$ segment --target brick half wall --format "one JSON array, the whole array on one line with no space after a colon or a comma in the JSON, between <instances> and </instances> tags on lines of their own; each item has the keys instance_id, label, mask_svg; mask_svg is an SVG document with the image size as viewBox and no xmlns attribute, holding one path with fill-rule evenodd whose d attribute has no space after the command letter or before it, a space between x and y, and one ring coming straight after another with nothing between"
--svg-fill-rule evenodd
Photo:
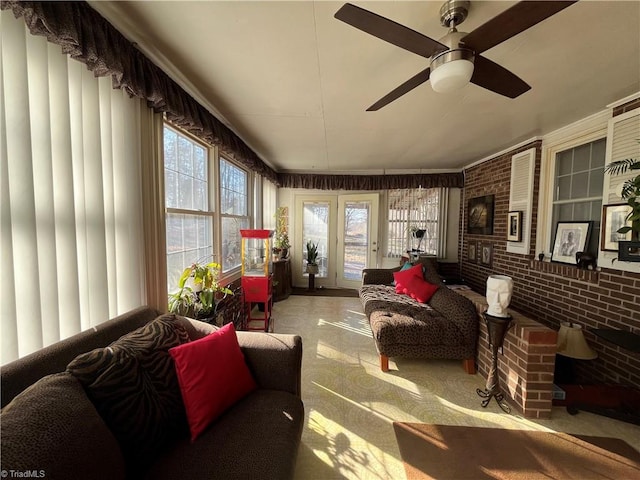
<instances>
[{"instance_id":1,"label":"brick half wall","mask_svg":"<svg viewBox=\"0 0 640 480\"><path fill-rule=\"evenodd\" d=\"M552 391L555 363L557 332L519 313L510 310L513 320L510 328L505 337L502 353L498 352L498 369L502 392L510 399L510 403L526 418L550 418L552 406ZM485 297L471 290L458 289L458 293L470 299L476 307L480 319L477 352L477 365L479 373L486 379L492 363L487 326L481 314L488 308ZM494 405L492 401L488 406Z\"/></svg>"},{"instance_id":2,"label":"brick half wall","mask_svg":"<svg viewBox=\"0 0 640 480\"><path fill-rule=\"evenodd\" d=\"M542 142L535 141L471 167L465 171L464 199L461 204L460 236L462 240L460 247L461 276L472 289L483 294L486 288L487 277L492 274L504 274L513 278L514 286L511 308L554 330L558 330L561 322L575 322L583 327L587 342L599 354L596 360L576 362L576 382L588 384L616 384L640 388L640 354L625 350L595 336L591 330L597 328L610 328L638 332L640 328L640 274L613 270L606 264L601 264L598 272L578 270L575 265L537 261L537 253L549 249L537 244L537 212ZM527 256L506 252L506 218L509 207L511 156L530 148L536 148L536 158L531 239L531 247ZM466 233L467 199L494 194L494 226L492 236ZM491 268L469 259L469 243L488 242L493 245L493 260Z\"/></svg>"}]
</instances>

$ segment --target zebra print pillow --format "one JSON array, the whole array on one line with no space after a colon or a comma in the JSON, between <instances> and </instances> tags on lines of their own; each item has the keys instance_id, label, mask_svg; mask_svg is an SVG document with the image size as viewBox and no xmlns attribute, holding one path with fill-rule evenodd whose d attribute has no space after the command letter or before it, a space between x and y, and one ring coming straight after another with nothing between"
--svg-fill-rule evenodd
<instances>
[{"instance_id":1,"label":"zebra print pillow","mask_svg":"<svg viewBox=\"0 0 640 480\"><path fill-rule=\"evenodd\" d=\"M96 408L119 442L130 472L143 470L169 443L187 435L189 430L173 361L168 352L170 348L189 342L189 337L185 328L176 321L175 315L163 315L144 326L122 337L105 348L96 349L78 356L68 365L67 370L78 379Z\"/></svg>"}]
</instances>

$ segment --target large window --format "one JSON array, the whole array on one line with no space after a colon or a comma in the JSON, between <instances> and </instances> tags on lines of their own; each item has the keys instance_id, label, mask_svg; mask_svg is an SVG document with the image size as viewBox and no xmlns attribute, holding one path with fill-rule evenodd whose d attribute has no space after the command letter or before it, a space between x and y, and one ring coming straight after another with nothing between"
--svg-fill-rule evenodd
<instances>
[{"instance_id":1,"label":"large window","mask_svg":"<svg viewBox=\"0 0 640 480\"><path fill-rule=\"evenodd\" d=\"M249 229L249 181L247 172L227 160L220 158L220 207L222 242L222 261L223 273L241 265L240 253L240 229Z\"/></svg>"},{"instance_id":2,"label":"large window","mask_svg":"<svg viewBox=\"0 0 640 480\"><path fill-rule=\"evenodd\" d=\"M213 260L213 228L214 214L210 199L211 186L209 168L209 153L207 147L166 125L164 131L165 195L166 219L167 270L168 290L174 291L180 275L184 268L195 262L209 262Z\"/></svg>"},{"instance_id":3,"label":"large window","mask_svg":"<svg viewBox=\"0 0 640 480\"><path fill-rule=\"evenodd\" d=\"M405 189L389 190L388 195L388 218L387 257L398 258L412 251L420 253L438 255L439 236L440 196L440 189L423 189ZM414 236L413 231L425 231L419 239L420 233Z\"/></svg>"},{"instance_id":4,"label":"large window","mask_svg":"<svg viewBox=\"0 0 640 480\"><path fill-rule=\"evenodd\" d=\"M597 255L602 205L603 181L606 144L605 138L604 138L556 153L552 216L552 235L550 248L552 248L558 221L593 221L593 227L589 244L586 251Z\"/></svg>"}]
</instances>

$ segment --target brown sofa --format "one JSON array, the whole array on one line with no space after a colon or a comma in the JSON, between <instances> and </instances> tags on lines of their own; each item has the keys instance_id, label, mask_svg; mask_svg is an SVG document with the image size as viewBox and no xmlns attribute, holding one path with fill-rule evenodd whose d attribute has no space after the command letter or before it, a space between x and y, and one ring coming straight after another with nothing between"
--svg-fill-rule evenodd
<instances>
[{"instance_id":1,"label":"brown sofa","mask_svg":"<svg viewBox=\"0 0 640 480\"><path fill-rule=\"evenodd\" d=\"M358 292L371 328L379 356L382 371L389 371L389 357L448 359L463 359L463 367L467 373L475 373L475 359L478 331L478 317L474 305L466 298L452 291L442 282L435 259L429 258L421 258L425 280L440 287L427 303L420 303L407 295L395 293L393 273L401 270L400 266L390 269L364 269L363 274L363 284Z\"/></svg>"},{"instance_id":2,"label":"brown sofa","mask_svg":"<svg viewBox=\"0 0 640 480\"><path fill-rule=\"evenodd\" d=\"M2 461L2 471L29 472L46 479L112 479L135 478L164 479L252 478L279 479L292 478L304 420L304 410L300 395L302 346L300 336L237 331L238 340L246 362L259 388L239 401L213 422L195 442L190 441L187 424L183 425L180 415L175 416L179 432L161 449L153 450L153 460L142 469L135 465L132 469L122 442L89 397L86 388L66 366L81 353L106 346L123 335L146 325L158 316L159 312L147 307L142 307L2 367L2 410L0 414ZM216 328L208 324L180 317L172 317L189 335L187 342L202 337ZM143 407L137 414L143 416L149 412ZM150 442L155 439L155 432L149 432ZM213 363L210 368L224 368ZM152 417L150 427L155 427Z\"/></svg>"}]
</instances>

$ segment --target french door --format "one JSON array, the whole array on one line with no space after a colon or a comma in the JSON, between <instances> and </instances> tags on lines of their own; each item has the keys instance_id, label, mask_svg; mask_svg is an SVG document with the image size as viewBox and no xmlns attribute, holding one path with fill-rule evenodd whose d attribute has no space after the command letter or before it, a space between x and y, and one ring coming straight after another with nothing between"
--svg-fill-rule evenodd
<instances>
[{"instance_id":1,"label":"french door","mask_svg":"<svg viewBox=\"0 0 640 480\"><path fill-rule=\"evenodd\" d=\"M294 232L295 252L293 259L293 281L296 286L303 287L308 285L308 275L306 271L306 244L310 241L318 246L318 272L315 276L315 287L327 287L358 288L361 284L361 270L376 265L378 258L378 194L356 194L352 195L300 195L295 198L295 228Z\"/></svg>"},{"instance_id":2,"label":"french door","mask_svg":"<svg viewBox=\"0 0 640 480\"><path fill-rule=\"evenodd\" d=\"M344 288L357 288L361 285L362 273L363 269L377 266L378 250L378 194L364 194L362 195L343 195L338 197L337 261L337 267L336 286Z\"/></svg>"}]
</instances>

